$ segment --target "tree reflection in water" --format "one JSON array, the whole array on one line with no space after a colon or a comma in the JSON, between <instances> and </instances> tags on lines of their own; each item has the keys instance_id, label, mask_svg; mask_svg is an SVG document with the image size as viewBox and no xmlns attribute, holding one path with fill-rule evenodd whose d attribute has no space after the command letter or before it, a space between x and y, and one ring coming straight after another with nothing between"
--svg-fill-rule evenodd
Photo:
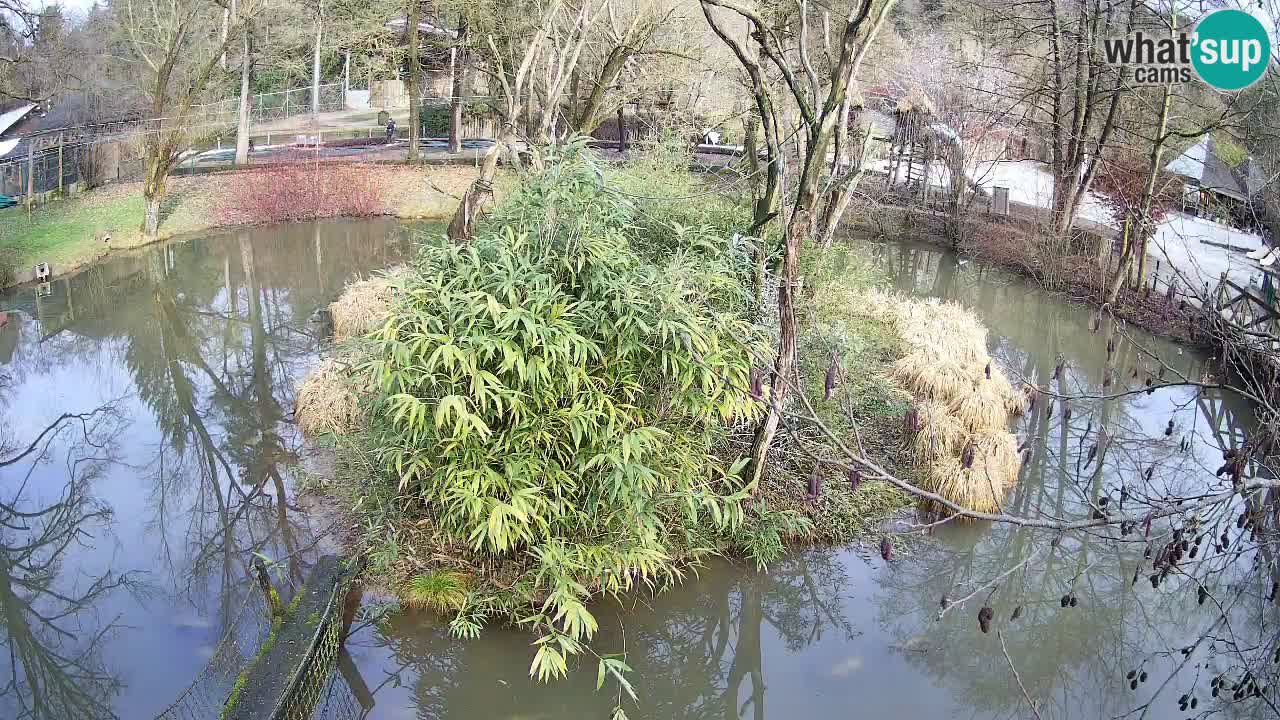
<instances>
[{"instance_id":1,"label":"tree reflection in water","mask_svg":"<svg viewBox=\"0 0 1280 720\"><path fill-rule=\"evenodd\" d=\"M63 570L65 555L107 530L112 514L110 508L91 497L91 486L112 459L110 447L123 426L113 406L104 406L87 413L62 416L22 447L8 436L0 453L0 515L0 716L36 720L112 718L111 701L121 683L100 659L101 647L117 629L114 618L99 618L94 607L107 596L132 586L131 576L107 571L89 577ZM57 493L29 481L36 466L64 461L68 480ZM58 457L59 440L65 440L65 457Z\"/></svg>"},{"instance_id":2,"label":"tree reflection in water","mask_svg":"<svg viewBox=\"0 0 1280 720\"><path fill-rule=\"evenodd\" d=\"M380 266L399 253L397 245L367 231L322 243L322 224L277 229L267 242L246 231L196 247L170 245L151 253L134 296L125 359L142 399L152 411L164 439L148 466L152 478L153 534L164 543L163 560L187 599L205 612L207 598L218 598L217 616L224 619L250 589L247 565L255 554L285 561L285 578L296 587L302 582L305 550L313 533L306 516L291 504L287 475L301 461L302 441L290 421L295 382L316 352L318 340L312 320L316 310L335 295L355 268ZM168 541L180 534L184 546L172 547ZM185 523L179 534L172 524Z\"/></svg>"},{"instance_id":3,"label":"tree reflection in water","mask_svg":"<svg viewBox=\"0 0 1280 720\"><path fill-rule=\"evenodd\" d=\"M335 297L349 279L402 258L406 237L396 222L334 222L256 229L189 242L170 243L115 257L82 273L56 278L47 296L28 290L4 298L12 320L0 330L0 362L11 386L0 386L0 408L9 408L8 398L51 399L48 407L21 407L27 423L44 412L61 413L66 398L89 403L100 393L121 392L120 413L129 419L129 431L117 436L121 464L100 471L92 503L78 505L87 516L105 518L116 508L130 508L113 519L112 533L94 532L59 550L72 568L84 564L101 572L105 562L148 583L148 597L105 603L133 630L125 637L108 634L95 642L115 664L116 713L132 719L149 717L178 695L203 660L197 653L212 648L254 589L246 571L255 553L280 562L278 581L300 584L319 529L293 501L289 477L302 462L304 446L291 421L295 382L314 360L324 331L315 312ZM111 712L112 698L98 698L94 713L54 711L57 718L97 717ZM37 472L35 485L49 486L67 476L55 467ZM0 490L18 487L11 468L0 468ZM69 485L68 498L85 496L84 483ZM0 538L7 546L14 532L0 524ZM70 437L64 431L55 442L60 453ZM0 700L0 719L10 717ZM48 500L66 509L75 503Z\"/></svg>"},{"instance_id":4,"label":"tree reflection in water","mask_svg":"<svg viewBox=\"0 0 1280 720\"><path fill-rule=\"evenodd\" d=\"M834 551L817 551L789 557L762 573L717 562L682 587L627 608L599 609L603 618L595 647L625 653L640 700L639 708L623 699L628 716L634 718L765 718L768 683L765 673L766 647L780 642L790 652L797 652L829 636L849 641L857 635L845 614L844 595L850 583L845 565ZM447 621L411 611L351 640L358 656L388 650L387 685L403 686L413 693L403 704L414 708L418 718L459 717L532 718L607 717L617 698L596 692L594 665L584 666L564 680L545 686L528 679L527 653L519 652L529 641L518 629L489 628L475 641L458 642L447 635ZM378 696L380 709L395 702L389 692ZM786 697L773 698L774 713L786 706Z\"/></svg>"}]
</instances>

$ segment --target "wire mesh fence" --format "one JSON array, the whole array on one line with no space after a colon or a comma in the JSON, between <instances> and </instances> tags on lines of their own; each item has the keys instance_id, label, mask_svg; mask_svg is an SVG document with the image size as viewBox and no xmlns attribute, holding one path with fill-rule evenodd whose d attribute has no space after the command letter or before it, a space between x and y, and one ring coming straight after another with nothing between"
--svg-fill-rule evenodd
<instances>
[{"instance_id":1,"label":"wire mesh fence","mask_svg":"<svg viewBox=\"0 0 1280 720\"><path fill-rule=\"evenodd\" d=\"M301 659L270 716L270 720L307 720L318 715L322 699L335 700L333 709L337 709L334 672L342 646L344 632L342 611L351 583L352 573L345 573L334 585L321 614L315 623L315 630L305 654Z\"/></svg>"},{"instance_id":2,"label":"wire mesh fence","mask_svg":"<svg viewBox=\"0 0 1280 720\"><path fill-rule=\"evenodd\" d=\"M344 657L343 642L346 629L346 609L355 573L344 562L333 556L321 557L288 609L271 614L261 593L250 593L227 627L209 662L181 695L153 719L160 720L340 720L363 717L371 703L361 701L355 690L363 684L343 679L347 673L335 673Z\"/></svg>"},{"instance_id":3,"label":"wire mesh fence","mask_svg":"<svg viewBox=\"0 0 1280 720\"><path fill-rule=\"evenodd\" d=\"M45 143L32 143L0 163L0 194L15 197L41 199L53 193L67 193L106 183L140 176L142 168L141 149L136 144L108 138L80 137L55 138Z\"/></svg>"},{"instance_id":4,"label":"wire mesh fence","mask_svg":"<svg viewBox=\"0 0 1280 720\"><path fill-rule=\"evenodd\" d=\"M211 720L219 717L221 709L234 688L245 666L250 663L269 636L271 625L264 601L259 594L250 593L230 620L227 628L209 661L188 687L172 703L156 716L156 720Z\"/></svg>"},{"instance_id":5,"label":"wire mesh fence","mask_svg":"<svg viewBox=\"0 0 1280 720\"><path fill-rule=\"evenodd\" d=\"M179 130L186 135L171 173L175 175L189 174L231 164L236 141L237 98L194 108L182 118L158 118L67 127L24 136L22 145L0 160L0 194L36 203L111 182L141 179L143 172L143 146L147 137ZM317 130L273 121L311 113L311 88L256 94L250 133L250 150L288 146L364 147L392 139L406 140L410 132L402 115L392 138L384 126L386 114L330 118ZM494 99L485 95L463 97L459 135L469 141L494 139L499 124L493 109ZM426 148L443 152L448 149L440 144L451 132L453 97L422 97L422 142ZM326 113L344 108L345 89L337 83L320 86L320 111ZM279 162L280 157L252 155L250 162Z\"/></svg>"},{"instance_id":6,"label":"wire mesh fence","mask_svg":"<svg viewBox=\"0 0 1280 720\"><path fill-rule=\"evenodd\" d=\"M283 119L312 113L317 104L319 113L342 111L346 107L345 90L341 83L320 84L318 101L312 103L313 89L309 87L266 93L254 94L251 98L251 122L256 123ZM240 99L237 97L201 106L193 113L194 119L203 123L225 122L233 124L238 120Z\"/></svg>"}]
</instances>

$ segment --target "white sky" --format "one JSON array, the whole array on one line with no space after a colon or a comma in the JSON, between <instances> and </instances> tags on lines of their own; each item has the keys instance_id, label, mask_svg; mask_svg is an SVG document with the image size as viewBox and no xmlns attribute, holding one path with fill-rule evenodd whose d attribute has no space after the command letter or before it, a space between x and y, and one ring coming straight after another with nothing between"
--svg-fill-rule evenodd
<instances>
[{"instance_id":1,"label":"white sky","mask_svg":"<svg viewBox=\"0 0 1280 720\"><path fill-rule=\"evenodd\" d=\"M43 0L45 1L37 0L31 4L38 6L45 6L60 5L66 10L68 15L81 16L94 4L94 0Z\"/></svg>"}]
</instances>

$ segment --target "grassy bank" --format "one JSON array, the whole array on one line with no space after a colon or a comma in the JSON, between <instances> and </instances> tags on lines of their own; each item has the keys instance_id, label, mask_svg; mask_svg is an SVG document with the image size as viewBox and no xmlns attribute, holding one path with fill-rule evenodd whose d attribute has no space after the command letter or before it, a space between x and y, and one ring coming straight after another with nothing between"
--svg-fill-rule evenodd
<instances>
[{"instance_id":1,"label":"grassy bank","mask_svg":"<svg viewBox=\"0 0 1280 720\"><path fill-rule=\"evenodd\" d=\"M30 213L20 206L0 211L0 253L17 273L14 281L27 281L32 265L48 261L57 275L72 271L112 252L190 233L275 219L245 214L248 191L259 197L259 188L250 188L245 176L264 171L256 170L171 178L157 238L148 238L139 230L143 212L142 186L139 182L118 183L42 205ZM442 219L451 215L459 197L475 175L475 168L364 164L341 166L343 172L358 178L363 187L375 200L371 214L391 215L407 219ZM324 173L337 170L321 166Z\"/></svg>"}]
</instances>

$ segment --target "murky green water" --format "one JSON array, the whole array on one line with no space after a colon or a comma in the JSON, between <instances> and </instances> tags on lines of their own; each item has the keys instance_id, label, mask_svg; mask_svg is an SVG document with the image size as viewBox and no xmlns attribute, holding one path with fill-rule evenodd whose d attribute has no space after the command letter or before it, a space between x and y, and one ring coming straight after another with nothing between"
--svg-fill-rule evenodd
<instances>
[{"instance_id":1,"label":"murky green water","mask_svg":"<svg viewBox=\"0 0 1280 720\"><path fill-rule=\"evenodd\" d=\"M315 314L354 274L392 263L405 251L404 233L386 222L337 222L250 231L159 247L53 284L47 297L28 290L2 299L7 321L0 329L4 457L14 457L63 413L79 414L0 471L0 717L149 719L185 688L207 658L227 618L252 589L244 571L254 552L289 560L287 576L297 583L330 520L297 504L290 492L291 473L308 455L290 419L295 381L314 359L326 330ZM1136 561L1084 537L1006 577L991 598L1001 633L980 634L974 616L986 594L936 620L942 593L959 598L1022 560L1034 545L1026 531L972 526L941 528L911 556L888 564L855 548L801 552L761 573L722 562L679 589L628 608L599 607L599 650L626 651L641 704L624 704L631 718L1030 717L1000 640L1045 717L1093 718L1117 716L1145 703L1170 673L1165 651L1205 621L1192 593L1127 587ZM606 718L616 698L596 691L593 666L549 687L528 681L529 637L497 628L468 643L448 638L444 623L426 614L408 613L382 625L363 625L350 640L343 679L348 718L361 703L372 718ZM1008 504L1012 511L1067 510L1091 493L1155 463L1160 482L1182 486L1239 440L1250 416L1241 402L1179 388L1077 403L1069 420L1040 411L1021 421L1018 432L1033 439L1033 459ZM1010 373L1048 384L1058 353L1067 358L1066 388L1100 394L1106 373L1117 383L1139 384L1157 365L1121 332L1109 367L1106 331L1091 334L1088 309L1071 306L1005 274L979 269L926 246L879 245L870 249L900 289L956 299L978 311L991 330L990 347ZM1140 334L1131 337L1173 367L1194 377L1205 371L1202 360ZM1178 718L1175 699L1191 680L1184 669L1150 708L1148 718ZM1085 462L1091 439L1102 425L1116 438L1099 461ZM1153 680L1131 693L1123 675L1142 661ZM1177 432L1154 447L1144 438L1159 437L1172 416ZM1063 610L1058 599L1070 590L1080 604ZM1017 604L1025 608L1018 622L1007 621Z\"/></svg>"},{"instance_id":2,"label":"murky green water","mask_svg":"<svg viewBox=\"0 0 1280 720\"><path fill-rule=\"evenodd\" d=\"M292 557L291 574L299 578L313 523L289 498L290 472L305 451L291 417L295 381L310 365L326 329L315 315L355 273L388 265L406 250L405 232L392 222L333 222L260 229L165 245L105 262L83 273L4 296L0 349L3 458L19 454L64 413L84 416L61 423L37 442L32 452L0 470L0 717L74 719L106 717L149 719L191 682L221 635L221 628L248 590L245 569L255 552L274 558Z\"/></svg>"}]
</instances>

